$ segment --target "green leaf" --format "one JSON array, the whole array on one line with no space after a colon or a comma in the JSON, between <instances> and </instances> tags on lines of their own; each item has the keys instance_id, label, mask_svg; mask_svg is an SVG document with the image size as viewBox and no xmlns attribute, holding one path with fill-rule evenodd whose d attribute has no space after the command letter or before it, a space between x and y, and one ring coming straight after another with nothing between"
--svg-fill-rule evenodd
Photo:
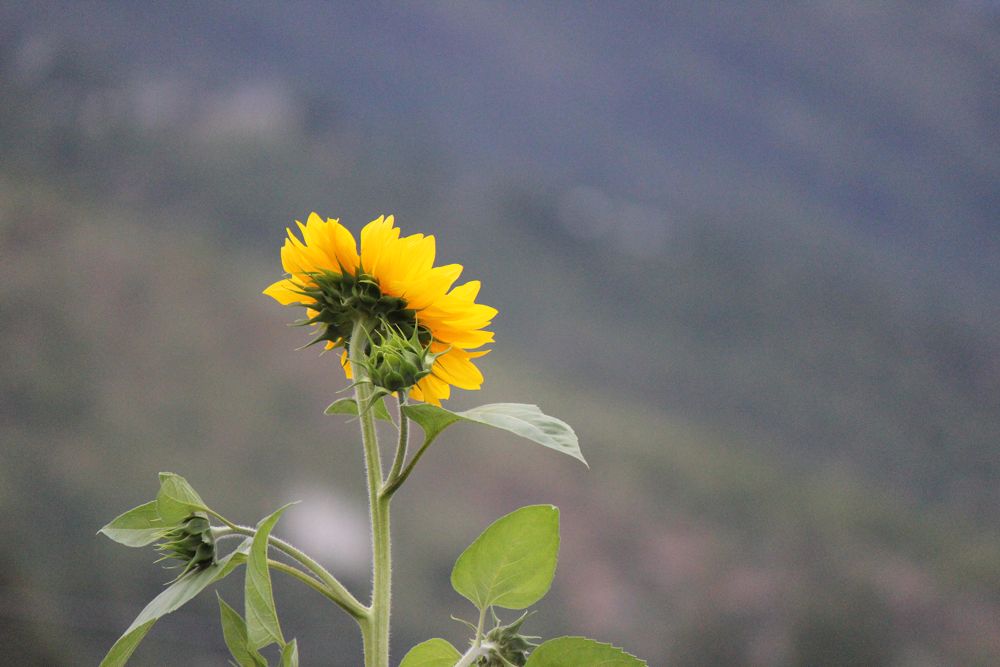
<instances>
[{"instance_id":1,"label":"green leaf","mask_svg":"<svg viewBox=\"0 0 1000 667\"><path fill-rule=\"evenodd\" d=\"M187 574L174 582L149 603L112 647L101 663L99 667L119 667L123 666L152 626L159 618L176 610L193 598L206 587L230 574L235 568L246 561L251 542L248 538L236 550L210 566Z\"/></svg>"},{"instance_id":2,"label":"green leaf","mask_svg":"<svg viewBox=\"0 0 1000 667\"><path fill-rule=\"evenodd\" d=\"M530 654L525 667L647 667L647 663L611 645L580 637L562 637L546 641Z\"/></svg>"},{"instance_id":3,"label":"green leaf","mask_svg":"<svg viewBox=\"0 0 1000 667\"><path fill-rule=\"evenodd\" d=\"M461 658L461 653L444 639L434 638L421 643L412 648L404 657L399 667L453 667Z\"/></svg>"},{"instance_id":4,"label":"green leaf","mask_svg":"<svg viewBox=\"0 0 1000 667\"><path fill-rule=\"evenodd\" d=\"M297 646L297 640L294 639L283 647L281 654L281 667L298 667L299 663L299 658Z\"/></svg>"},{"instance_id":5,"label":"green leaf","mask_svg":"<svg viewBox=\"0 0 1000 667\"><path fill-rule=\"evenodd\" d=\"M178 525L189 516L196 512L207 512L208 508L197 493L184 478L173 473L160 472L160 489L156 499L157 511L162 520L169 525Z\"/></svg>"},{"instance_id":6,"label":"green leaf","mask_svg":"<svg viewBox=\"0 0 1000 667\"><path fill-rule=\"evenodd\" d=\"M577 436L571 427L563 421L545 414L535 405L512 403L497 403L485 405L459 413L464 419L490 425L510 432L575 458L587 465L586 461L581 453Z\"/></svg>"},{"instance_id":7,"label":"green leaf","mask_svg":"<svg viewBox=\"0 0 1000 667\"><path fill-rule=\"evenodd\" d=\"M551 505L536 505L521 508L499 519L486 529L458 558L450 578L455 591L467 598L481 610L493 606L515 609L524 609L542 598L550 587L556 567L559 547L559 510Z\"/></svg>"},{"instance_id":8,"label":"green leaf","mask_svg":"<svg viewBox=\"0 0 1000 667\"><path fill-rule=\"evenodd\" d=\"M248 646L255 650L277 642L283 648L286 643L281 632L274 601L268 563L268 538L272 529L282 514L291 504L279 509L258 523L248 558L245 585L245 612L248 634Z\"/></svg>"},{"instance_id":9,"label":"green leaf","mask_svg":"<svg viewBox=\"0 0 1000 667\"><path fill-rule=\"evenodd\" d=\"M246 624L243 618L217 594L219 604L224 641L240 667L267 667L267 662L260 654L248 647Z\"/></svg>"},{"instance_id":10,"label":"green leaf","mask_svg":"<svg viewBox=\"0 0 1000 667\"><path fill-rule=\"evenodd\" d=\"M580 450L577 436L571 427L563 421L545 414L535 405L512 403L489 404L461 412L454 412L424 403L403 406L403 412L421 426L427 440L432 440L442 431L453 423L464 421L488 425L508 431L542 445L573 457L587 464Z\"/></svg>"},{"instance_id":11,"label":"green leaf","mask_svg":"<svg viewBox=\"0 0 1000 667\"><path fill-rule=\"evenodd\" d=\"M464 420L459 414L427 403L405 404L402 409L403 413L418 424L424 432L426 442L435 439L439 433L452 424Z\"/></svg>"},{"instance_id":12,"label":"green leaf","mask_svg":"<svg viewBox=\"0 0 1000 667\"><path fill-rule=\"evenodd\" d=\"M158 540L166 530L173 527L165 524L158 514L156 501L150 501L118 516L99 531L118 543L131 547L140 547L149 545Z\"/></svg>"},{"instance_id":13,"label":"green leaf","mask_svg":"<svg viewBox=\"0 0 1000 667\"><path fill-rule=\"evenodd\" d=\"M358 412L357 404L354 398L343 398L337 400L327 407L324 413L328 415L339 414L343 414L357 416ZM378 398L375 402L372 408L374 416L378 419L391 422L393 421L386 407L382 398Z\"/></svg>"}]
</instances>

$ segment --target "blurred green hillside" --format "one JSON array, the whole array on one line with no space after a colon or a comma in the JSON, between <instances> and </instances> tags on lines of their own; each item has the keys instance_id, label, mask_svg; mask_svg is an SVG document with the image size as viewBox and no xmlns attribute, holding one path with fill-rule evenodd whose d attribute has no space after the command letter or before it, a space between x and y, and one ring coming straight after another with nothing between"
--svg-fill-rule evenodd
<instances>
[{"instance_id":1,"label":"blurred green hillside","mask_svg":"<svg viewBox=\"0 0 1000 667\"><path fill-rule=\"evenodd\" d=\"M164 580L150 553L127 551L93 534L106 520L153 496L157 470L181 472L222 512L248 523L290 500L302 499L277 532L316 551L359 592L367 587L365 518L355 426L321 414L345 384L333 359L296 351L305 334L284 325L294 317L259 294L279 273L277 254L283 226L314 208L357 228L380 211L396 212L403 230L437 233L442 260L462 262L484 284L483 301L499 307L496 350L483 361L487 387L454 399L458 407L499 400L533 401L576 426L592 470L500 435L456 427L436 445L396 502L397 600L393 653L435 633L460 642L463 629L447 616L471 614L447 584L451 561L486 523L519 505L551 501L563 509L564 545L554 590L529 628L541 634L576 632L610 638L658 665L988 665L1000 661L1000 540L997 443L1000 439L1000 340L995 291L956 289L817 217L787 223L788 192L762 194L755 217L734 220L694 216L676 221L656 253L643 252L657 232L638 229L633 247L611 244L605 231L580 232L598 206L586 190L567 200L549 184L515 176L459 192L455 166L406 134L370 136L348 121L261 127L232 122L239 100L218 120L192 109L155 124L137 111L137 88L90 50L66 46L31 76L0 76L0 346L5 352L0 372L0 498L7 521L0 559L0 631L10 665L92 665ZM225 659L213 599L209 597L160 622L133 661L138 665L217 665ZM278 600L309 664L353 665L359 642L352 624L329 610L313 619L313 600L279 579ZM239 599L238 582L225 582L229 600ZM5 75L15 54L0 50ZM185 95L167 90L157 104Z\"/></svg>"}]
</instances>

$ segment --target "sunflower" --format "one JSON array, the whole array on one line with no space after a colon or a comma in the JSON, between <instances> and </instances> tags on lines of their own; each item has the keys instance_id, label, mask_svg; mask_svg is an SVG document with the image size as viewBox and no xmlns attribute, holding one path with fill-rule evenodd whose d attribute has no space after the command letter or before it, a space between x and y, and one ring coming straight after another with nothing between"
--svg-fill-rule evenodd
<instances>
[{"instance_id":1,"label":"sunflower","mask_svg":"<svg viewBox=\"0 0 1000 667\"><path fill-rule=\"evenodd\" d=\"M381 216L361 229L360 255L353 234L336 219L325 220L313 212L304 225L296 220L302 239L290 229L281 251L282 267L289 277L273 283L263 292L283 305L305 305L307 317L298 323L318 326L319 331L313 343L324 342L327 349L343 347L342 364L349 379L353 375L347 358L355 323L364 321L370 341L386 338L394 332L419 340L433 362L429 372L410 388L410 397L436 405L450 396L450 386L471 390L479 389L484 378L472 360L489 352L477 349L493 341L493 333L485 330L498 311L475 301L481 285L476 280L453 287L463 268L458 263L435 267L435 238L421 234L402 237L391 216Z\"/></svg>"}]
</instances>

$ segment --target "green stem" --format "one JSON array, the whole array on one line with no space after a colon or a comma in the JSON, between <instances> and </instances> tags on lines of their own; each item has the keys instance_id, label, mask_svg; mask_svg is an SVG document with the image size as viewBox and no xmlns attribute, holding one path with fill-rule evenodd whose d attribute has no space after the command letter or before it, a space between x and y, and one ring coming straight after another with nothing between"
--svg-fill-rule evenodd
<instances>
[{"instance_id":1,"label":"green stem","mask_svg":"<svg viewBox=\"0 0 1000 667\"><path fill-rule=\"evenodd\" d=\"M399 436L396 453L389 473L386 480L386 484L382 490L382 496L386 496L386 487L399 488L393 485L394 481L399 477L406 458L409 438L409 420L402 408L406 405L406 397L403 393L398 400L398 412Z\"/></svg>"},{"instance_id":2,"label":"green stem","mask_svg":"<svg viewBox=\"0 0 1000 667\"><path fill-rule=\"evenodd\" d=\"M481 644L484 637L484 632L486 613L486 608L480 609L480 613L476 631L476 636L474 642L474 647L479 647Z\"/></svg>"},{"instance_id":3,"label":"green stem","mask_svg":"<svg viewBox=\"0 0 1000 667\"><path fill-rule=\"evenodd\" d=\"M365 658L365 667L389 667L389 634L391 589L390 498L380 494L384 480L373 412L367 409L359 414L367 477L372 536L373 581L371 602L368 616L361 621ZM358 321L354 326L350 342L350 359L355 382L355 399L358 406L366 406L370 404L371 386L367 379L364 366L366 342L368 338L368 322Z\"/></svg>"},{"instance_id":4,"label":"green stem","mask_svg":"<svg viewBox=\"0 0 1000 667\"><path fill-rule=\"evenodd\" d=\"M339 580L321 565L306 554L289 543L272 535L267 538L269 546L278 549L310 570L325 587L324 594L359 622L369 614L367 608L351 594ZM251 527L236 525L215 512L210 513L224 523L232 533L252 537L256 534L256 530ZM216 538L225 537L226 533L217 533Z\"/></svg>"},{"instance_id":5,"label":"green stem","mask_svg":"<svg viewBox=\"0 0 1000 667\"><path fill-rule=\"evenodd\" d=\"M455 667L469 667L478 659L488 654L493 647L491 644L483 642L484 636L483 631L485 626L486 608L480 610L480 615L476 629L476 633L473 644L469 649L461 658Z\"/></svg>"}]
</instances>

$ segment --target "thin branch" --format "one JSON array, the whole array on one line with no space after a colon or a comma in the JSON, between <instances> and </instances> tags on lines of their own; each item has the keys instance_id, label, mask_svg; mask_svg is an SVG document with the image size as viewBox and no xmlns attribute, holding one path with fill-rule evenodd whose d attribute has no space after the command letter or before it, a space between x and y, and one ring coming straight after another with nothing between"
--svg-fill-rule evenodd
<instances>
[{"instance_id":1,"label":"thin branch","mask_svg":"<svg viewBox=\"0 0 1000 667\"><path fill-rule=\"evenodd\" d=\"M409 439L409 419L404 413L403 409L406 404L406 398L405 394L401 394L398 400L398 426L399 436L396 453L388 476L386 482L386 486L391 485L400 474L406 458ZM384 489L386 488L384 485L381 495L385 497Z\"/></svg>"},{"instance_id":2,"label":"thin branch","mask_svg":"<svg viewBox=\"0 0 1000 667\"><path fill-rule=\"evenodd\" d=\"M368 609L350 593L346 587L333 575L321 565L306 554L289 543L272 535L268 535L268 542L269 546L279 550L308 568L325 586L333 600L355 619L361 619L367 617ZM256 534L256 529L235 524L214 512L211 513L223 523L234 533L252 537Z\"/></svg>"}]
</instances>

